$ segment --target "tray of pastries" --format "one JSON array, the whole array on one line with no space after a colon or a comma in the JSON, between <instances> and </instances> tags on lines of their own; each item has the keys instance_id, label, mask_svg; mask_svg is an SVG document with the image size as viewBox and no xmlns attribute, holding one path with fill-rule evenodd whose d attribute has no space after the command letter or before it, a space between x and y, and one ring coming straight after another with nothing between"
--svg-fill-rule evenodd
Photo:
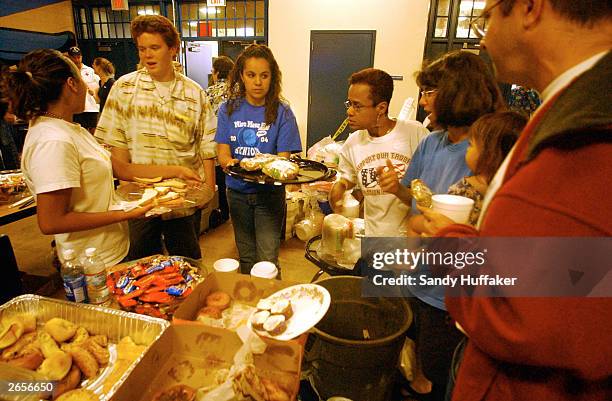
<instances>
[{"instance_id":1,"label":"tray of pastries","mask_svg":"<svg viewBox=\"0 0 612 401\"><path fill-rule=\"evenodd\" d=\"M0 380L9 382L28 381L39 384L40 394L0 395L0 399L15 400L44 399L63 400L109 400L143 356L148 347L156 341L169 325L163 320L96 306L57 300L34 295L24 295L15 298L0 307ZM49 381L51 386L42 386Z\"/></svg>"},{"instance_id":2,"label":"tray of pastries","mask_svg":"<svg viewBox=\"0 0 612 401\"><path fill-rule=\"evenodd\" d=\"M322 163L294 156L288 159L276 155L266 154L258 154L251 158L243 158L240 163L227 168L226 173L231 176L249 182L263 184L283 185L288 184L301 184L316 181L327 180L335 176L335 170L329 168Z\"/></svg>"}]
</instances>

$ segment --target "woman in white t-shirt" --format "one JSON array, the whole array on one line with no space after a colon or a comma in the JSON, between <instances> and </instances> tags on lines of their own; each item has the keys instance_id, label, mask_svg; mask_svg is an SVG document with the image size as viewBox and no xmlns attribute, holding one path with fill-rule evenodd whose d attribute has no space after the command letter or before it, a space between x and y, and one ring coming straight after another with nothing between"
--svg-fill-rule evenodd
<instances>
[{"instance_id":1,"label":"woman in white t-shirt","mask_svg":"<svg viewBox=\"0 0 612 401\"><path fill-rule=\"evenodd\" d=\"M113 174L121 180L131 180L135 177L178 177L188 180L200 181L198 175L188 168L177 166L165 166L133 165L112 158L109 152L102 148L88 131L73 122L73 115L82 112L87 88L74 64L59 52L52 50L36 50L26 55L21 61L17 70L3 77L3 91L7 94L14 113L19 117L30 122L28 133L24 145L21 165L27 185L36 196L39 227L44 234L54 234L60 258L64 249L74 249L77 254L83 253L87 247L95 247L107 266L111 266L123 260L128 252L129 240L126 220L143 216L151 207L139 207L128 212L108 210L115 201Z\"/></svg>"}]
</instances>

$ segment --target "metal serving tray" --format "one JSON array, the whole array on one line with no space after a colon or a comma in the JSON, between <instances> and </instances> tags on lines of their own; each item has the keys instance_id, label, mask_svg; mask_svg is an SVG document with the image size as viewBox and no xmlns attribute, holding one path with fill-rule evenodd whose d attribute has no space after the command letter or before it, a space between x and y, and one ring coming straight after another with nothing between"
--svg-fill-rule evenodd
<instances>
[{"instance_id":1,"label":"metal serving tray","mask_svg":"<svg viewBox=\"0 0 612 401\"><path fill-rule=\"evenodd\" d=\"M70 321L77 325L86 328L90 333L107 335L110 346L117 343L126 336L130 336L136 344L150 346L156 341L170 324L165 320L104 307L70 302L30 294L17 297L0 306L0 319L4 320L12 315L27 314L36 315L39 325L54 317L59 317ZM85 383L85 387L95 392L99 396L101 401L110 400L112 396L145 354L146 350L136 358L108 392L103 392L103 382L97 379L91 383ZM7 369L0 369L0 380L7 380L24 379L21 377L5 377ZM5 399L24 401L33 400L31 396L23 395ZM110 349L111 355L111 361L106 369L112 369L113 355L113 349ZM110 371L100 373L104 375L110 373ZM4 398L0 394L0 400Z\"/></svg>"}]
</instances>

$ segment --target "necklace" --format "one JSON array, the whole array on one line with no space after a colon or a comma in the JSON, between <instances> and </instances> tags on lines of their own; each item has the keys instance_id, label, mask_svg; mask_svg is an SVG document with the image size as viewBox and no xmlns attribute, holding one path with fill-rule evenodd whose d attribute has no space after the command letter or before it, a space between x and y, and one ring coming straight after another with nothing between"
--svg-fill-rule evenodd
<instances>
[{"instance_id":1,"label":"necklace","mask_svg":"<svg viewBox=\"0 0 612 401\"><path fill-rule=\"evenodd\" d=\"M393 125L388 129L387 130L383 135L379 135L379 137L385 136L386 135L390 132L395 128L395 124Z\"/></svg>"},{"instance_id":2,"label":"necklace","mask_svg":"<svg viewBox=\"0 0 612 401\"><path fill-rule=\"evenodd\" d=\"M63 117L60 116L51 112L45 111L47 112L43 112L42 115L45 116L52 118L59 119L65 121L69 123L73 123L70 121L69 121Z\"/></svg>"}]
</instances>

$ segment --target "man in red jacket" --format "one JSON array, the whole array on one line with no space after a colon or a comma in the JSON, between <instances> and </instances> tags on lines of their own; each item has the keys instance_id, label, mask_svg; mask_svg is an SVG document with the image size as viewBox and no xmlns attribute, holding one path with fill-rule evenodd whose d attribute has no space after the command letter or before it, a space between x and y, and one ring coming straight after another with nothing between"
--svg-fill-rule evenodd
<instances>
[{"instance_id":1,"label":"man in red jacket","mask_svg":"<svg viewBox=\"0 0 612 401\"><path fill-rule=\"evenodd\" d=\"M489 187L477 229L460 225L448 225L448 220L433 212L425 211L430 234L438 236L476 235L483 237L591 237L608 238L612 236L612 206L609 193L612 171L612 5L609 0L487 0L482 16L474 23L473 29L483 37L481 44L489 53L495 64L500 81L517 83L538 90L544 100ZM448 312L462 326L469 338L453 394L453 401L505 400L612 400L612 292L609 286L599 286L598 297L569 298L517 297L510 298L446 297ZM534 251L547 252L541 248Z\"/></svg>"}]
</instances>

